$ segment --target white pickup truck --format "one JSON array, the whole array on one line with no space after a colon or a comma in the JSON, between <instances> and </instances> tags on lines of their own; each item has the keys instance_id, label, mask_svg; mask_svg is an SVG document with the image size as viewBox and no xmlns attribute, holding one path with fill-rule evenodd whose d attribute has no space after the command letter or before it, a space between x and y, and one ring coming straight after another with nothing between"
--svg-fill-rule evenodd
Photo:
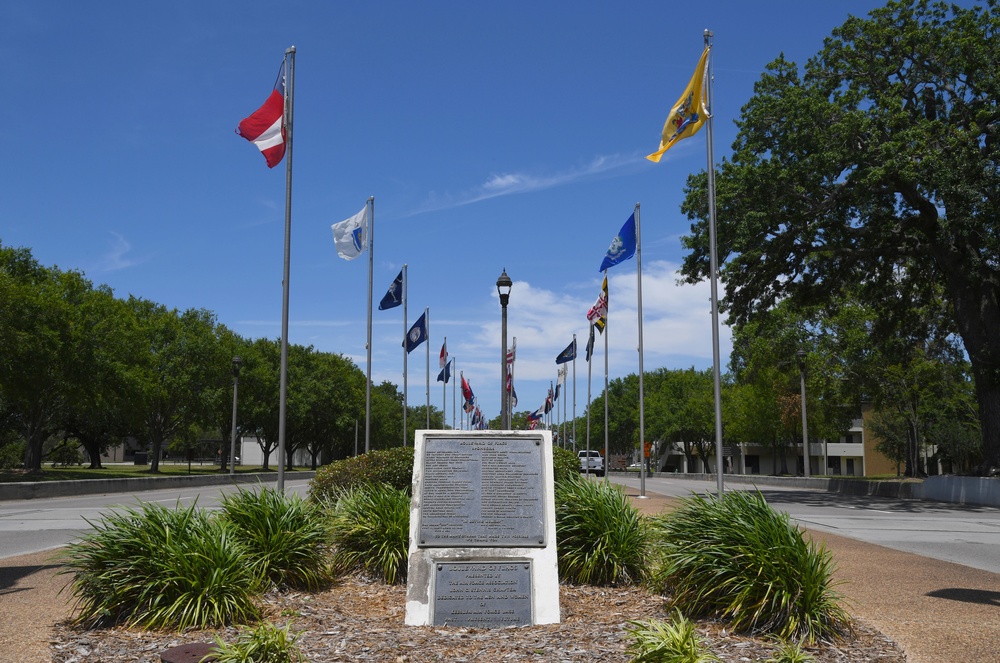
<instances>
[{"instance_id":1,"label":"white pickup truck","mask_svg":"<svg viewBox=\"0 0 1000 663\"><path fill-rule=\"evenodd\" d=\"M598 450L579 450L578 455L580 462L580 473L593 473L599 476L604 476L604 460Z\"/></svg>"}]
</instances>

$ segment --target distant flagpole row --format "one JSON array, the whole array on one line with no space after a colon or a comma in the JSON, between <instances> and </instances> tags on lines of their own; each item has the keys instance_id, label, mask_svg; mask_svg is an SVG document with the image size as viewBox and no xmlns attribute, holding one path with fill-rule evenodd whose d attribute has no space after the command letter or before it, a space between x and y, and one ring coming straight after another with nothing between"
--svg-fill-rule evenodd
<instances>
[{"instance_id":1,"label":"distant flagpole row","mask_svg":"<svg viewBox=\"0 0 1000 663\"><path fill-rule=\"evenodd\" d=\"M277 489L284 490L288 344L288 307L290 283L290 259L295 47L287 49L274 88L262 107L240 122L236 131L259 149L271 169L287 155L281 338ZM711 110L711 52L714 33L704 30L704 48L691 79L665 120L658 149L646 158L655 163L679 141L694 135L703 125L707 125L708 199L714 393L718 492L723 493L723 463L719 334L718 273L713 124ZM586 356L588 364L587 412L587 450L591 443L591 387L595 329L604 336L604 455L607 463L609 451L609 348L608 317L609 292L608 269L635 256L637 264L637 283L639 378L639 447L644 456L645 430L640 203L636 203L632 214L613 241L599 269L604 275L600 297L586 315L590 325ZM358 214L331 226L337 255L350 261L368 249L368 281L367 304L365 453L371 449L371 396L374 205L373 195ZM430 427L430 377L429 306L412 327L407 328L407 268L405 264L379 305L380 310L403 306L403 445L407 445L407 356L422 343L426 343L426 427ZM552 411L566 380L567 362L573 361L573 412L572 443L576 445L576 333L571 344L555 359L559 366L554 393L551 385L543 406L528 415L530 429L544 418L547 426L552 427ZM461 423L472 429L484 427L484 418L464 373L459 372L463 399ZM501 413L510 413L517 403L513 378L517 339L504 358L506 369ZM448 357L446 337L441 349L439 381L443 382L442 425L446 425L447 384L458 363ZM641 463L640 496L645 497L646 463ZM567 407L564 397L561 436L565 446ZM455 425L457 385L453 385L452 429Z\"/></svg>"}]
</instances>

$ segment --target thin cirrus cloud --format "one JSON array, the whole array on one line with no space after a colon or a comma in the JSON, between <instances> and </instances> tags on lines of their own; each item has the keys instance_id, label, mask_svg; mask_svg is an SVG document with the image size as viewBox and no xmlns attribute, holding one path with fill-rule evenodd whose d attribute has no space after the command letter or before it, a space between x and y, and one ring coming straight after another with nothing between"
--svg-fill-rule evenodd
<instances>
[{"instance_id":1,"label":"thin cirrus cloud","mask_svg":"<svg viewBox=\"0 0 1000 663\"><path fill-rule=\"evenodd\" d=\"M541 176L524 173L515 173L493 174L484 183L464 192L452 195L438 196L432 194L427 202L404 216L455 208L503 196L520 194L555 188L586 179L609 175L641 162L641 157L636 154L628 156L614 155L600 156L583 165L546 176Z\"/></svg>"},{"instance_id":2,"label":"thin cirrus cloud","mask_svg":"<svg viewBox=\"0 0 1000 663\"><path fill-rule=\"evenodd\" d=\"M110 232L114 239L110 248L100 259L96 267L96 271L101 272L111 272L129 268L145 261L143 259L138 259L127 255L131 252L132 246L120 233Z\"/></svg>"}]
</instances>

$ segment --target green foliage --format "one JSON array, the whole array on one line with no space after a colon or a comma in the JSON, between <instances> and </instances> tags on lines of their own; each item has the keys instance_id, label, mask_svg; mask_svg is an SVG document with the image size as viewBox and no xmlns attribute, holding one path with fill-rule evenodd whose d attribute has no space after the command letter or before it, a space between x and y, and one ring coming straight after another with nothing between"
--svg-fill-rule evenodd
<instances>
[{"instance_id":1,"label":"green foliage","mask_svg":"<svg viewBox=\"0 0 1000 663\"><path fill-rule=\"evenodd\" d=\"M556 484L569 480L575 479L579 477L580 462L578 456L570 450L559 447L553 447L553 476Z\"/></svg>"},{"instance_id":2,"label":"green foliage","mask_svg":"<svg viewBox=\"0 0 1000 663\"><path fill-rule=\"evenodd\" d=\"M833 562L825 548L806 543L800 530L790 525L788 516L772 510L759 492L734 491L721 496L693 496L684 500L678 510L653 518L653 536L657 553L654 583L657 589L670 594L673 606L689 615L729 619L736 630L754 633L771 633L783 638L800 637L810 640L839 635L849 628L848 616L838 602L840 598L832 589Z\"/></svg>"},{"instance_id":3,"label":"green foliage","mask_svg":"<svg viewBox=\"0 0 1000 663\"><path fill-rule=\"evenodd\" d=\"M810 653L804 649L803 643L799 641L793 641L783 640L779 638L777 641L777 648L773 655L764 661L764 663L810 663L815 661L815 657Z\"/></svg>"},{"instance_id":4,"label":"green foliage","mask_svg":"<svg viewBox=\"0 0 1000 663\"><path fill-rule=\"evenodd\" d=\"M556 528L560 577L567 582L598 585L620 585L640 582L644 577L649 536L645 521L630 503L622 488L604 481L592 481L578 478L561 482L556 487Z\"/></svg>"},{"instance_id":5,"label":"green foliage","mask_svg":"<svg viewBox=\"0 0 1000 663\"><path fill-rule=\"evenodd\" d=\"M309 496L311 500L318 502L337 498L342 491L361 485L384 484L406 491L411 490L414 458L414 447L396 447L391 449L370 451L366 454L337 461L318 469L314 478L310 481Z\"/></svg>"},{"instance_id":6,"label":"green foliage","mask_svg":"<svg viewBox=\"0 0 1000 663\"><path fill-rule=\"evenodd\" d=\"M64 467L80 465L83 463L83 456L75 442L63 442L52 449L49 453L48 458L53 467L61 466Z\"/></svg>"},{"instance_id":7,"label":"green foliage","mask_svg":"<svg viewBox=\"0 0 1000 663\"><path fill-rule=\"evenodd\" d=\"M261 584L259 576L247 561L247 550L236 538L231 528L211 519L193 505L186 509L171 510L157 504L144 503L139 510L128 509L108 515L79 541L70 545L62 556L66 572L74 575L70 588L77 601L77 622L87 627L120 624L145 628L174 628L205 627L252 621L260 616L254 599Z\"/></svg>"},{"instance_id":8,"label":"green foliage","mask_svg":"<svg viewBox=\"0 0 1000 663\"><path fill-rule=\"evenodd\" d=\"M275 585L316 589L329 578L326 554L327 534L319 507L294 494L286 494L269 487L260 487L257 491L243 490L223 498L222 519L233 527L239 539L246 545L250 561L260 575Z\"/></svg>"},{"instance_id":9,"label":"green foliage","mask_svg":"<svg viewBox=\"0 0 1000 663\"><path fill-rule=\"evenodd\" d=\"M329 523L334 550L333 557L334 567L340 572L359 569L390 584L405 581L408 555L410 500L409 491L382 483L364 483L343 491L330 504Z\"/></svg>"},{"instance_id":10,"label":"green foliage","mask_svg":"<svg viewBox=\"0 0 1000 663\"><path fill-rule=\"evenodd\" d=\"M216 648L212 655L217 663L298 663L307 660L295 644L298 636L291 633L289 626L281 628L269 623L264 623L252 629L241 633L235 643L225 643L221 638L216 637Z\"/></svg>"},{"instance_id":11,"label":"green foliage","mask_svg":"<svg viewBox=\"0 0 1000 663\"><path fill-rule=\"evenodd\" d=\"M676 611L674 618L670 623L659 620L635 621L629 622L633 627L626 632L633 639L626 651L634 663L708 663L721 660L708 651L702 639L698 637L693 623L682 615L680 611Z\"/></svg>"},{"instance_id":12,"label":"green foliage","mask_svg":"<svg viewBox=\"0 0 1000 663\"><path fill-rule=\"evenodd\" d=\"M0 470L17 468L22 467L25 449L25 444L22 440L17 442L11 442L0 446Z\"/></svg>"}]
</instances>

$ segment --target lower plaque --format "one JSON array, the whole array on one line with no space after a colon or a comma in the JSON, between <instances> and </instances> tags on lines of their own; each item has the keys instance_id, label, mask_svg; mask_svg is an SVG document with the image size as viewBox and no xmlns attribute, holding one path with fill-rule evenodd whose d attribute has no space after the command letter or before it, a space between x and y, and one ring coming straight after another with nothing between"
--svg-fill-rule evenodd
<instances>
[{"instance_id":1,"label":"lower plaque","mask_svg":"<svg viewBox=\"0 0 1000 663\"><path fill-rule=\"evenodd\" d=\"M532 625L531 594L531 566L529 561L480 563L476 562L438 562L436 566L433 625L463 626L484 628Z\"/></svg>"}]
</instances>

